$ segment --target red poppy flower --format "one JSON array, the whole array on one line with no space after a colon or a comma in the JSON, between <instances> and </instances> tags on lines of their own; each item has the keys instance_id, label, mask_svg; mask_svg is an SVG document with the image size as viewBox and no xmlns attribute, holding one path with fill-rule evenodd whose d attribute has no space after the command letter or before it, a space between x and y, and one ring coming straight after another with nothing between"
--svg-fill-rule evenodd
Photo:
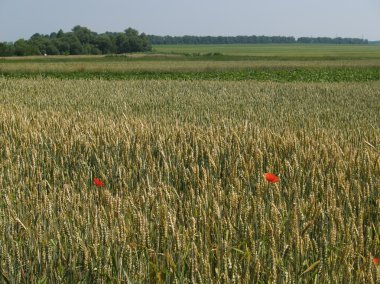
<instances>
[{"instance_id":1,"label":"red poppy flower","mask_svg":"<svg viewBox=\"0 0 380 284\"><path fill-rule=\"evenodd\" d=\"M275 183L279 182L280 178L274 174L272 173L266 173L265 172L264 177L269 183Z\"/></svg>"},{"instance_id":2,"label":"red poppy flower","mask_svg":"<svg viewBox=\"0 0 380 284\"><path fill-rule=\"evenodd\" d=\"M102 187L104 184L100 179L96 178L94 178L93 182L95 186L100 187Z\"/></svg>"},{"instance_id":3,"label":"red poppy flower","mask_svg":"<svg viewBox=\"0 0 380 284\"><path fill-rule=\"evenodd\" d=\"M379 261L379 258L373 258L373 263L376 265L378 265Z\"/></svg>"}]
</instances>

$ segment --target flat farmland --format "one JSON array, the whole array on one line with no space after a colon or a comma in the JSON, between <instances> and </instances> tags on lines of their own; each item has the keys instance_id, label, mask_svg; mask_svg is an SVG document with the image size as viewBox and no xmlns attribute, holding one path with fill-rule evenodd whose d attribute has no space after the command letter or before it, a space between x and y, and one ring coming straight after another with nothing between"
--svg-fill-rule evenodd
<instances>
[{"instance_id":1,"label":"flat farmland","mask_svg":"<svg viewBox=\"0 0 380 284\"><path fill-rule=\"evenodd\" d=\"M222 44L212 45L205 44L203 45L157 45L153 46L153 51L158 53L187 54L194 54L199 53L203 54L212 53L217 53L234 56L249 56L279 59L299 58L305 60L314 60L323 58L332 59L347 59L380 58L380 45L345 45L323 44Z\"/></svg>"},{"instance_id":2,"label":"flat farmland","mask_svg":"<svg viewBox=\"0 0 380 284\"><path fill-rule=\"evenodd\" d=\"M303 59L288 51L286 58L269 57L258 60L250 55L211 54L207 50L189 52L184 45L181 54L168 54L176 51L166 46L155 53L108 57L58 57L8 58L0 61L0 278L9 283L268 283L377 283L380 276L372 260L380 256L379 196L380 178L380 90L379 63L376 52L330 60L323 55L317 60ZM272 184L262 176L266 173L275 173L280 179ZM361 47L347 46L342 52Z\"/></svg>"},{"instance_id":3,"label":"flat farmland","mask_svg":"<svg viewBox=\"0 0 380 284\"><path fill-rule=\"evenodd\" d=\"M288 82L339 82L346 81L351 82L380 81L380 46L376 45L357 46L321 45L299 45L295 44L281 45L270 44L265 45L195 45L155 46L153 53L140 53L117 56L56 56L40 57L36 56L23 58L13 57L0 59L0 75L9 78L29 78L44 77L66 79L91 79L124 80L136 79L149 80L191 80L242 81L246 80Z\"/></svg>"}]
</instances>

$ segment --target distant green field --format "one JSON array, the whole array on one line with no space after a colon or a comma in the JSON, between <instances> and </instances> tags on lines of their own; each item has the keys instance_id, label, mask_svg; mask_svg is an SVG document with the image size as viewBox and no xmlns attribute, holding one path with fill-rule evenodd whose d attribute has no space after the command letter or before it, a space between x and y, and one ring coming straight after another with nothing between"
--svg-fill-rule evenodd
<instances>
[{"instance_id":1,"label":"distant green field","mask_svg":"<svg viewBox=\"0 0 380 284\"><path fill-rule=\"evenodd\" d=\"M105 56L44 56L0 58L0 76L11 78L25 78L48 77L66 79L95 79L120 80L140 79L189 80L219 80L228 81L247 80L289 82L299 81L304 82L364 82L380 80L380 46L370 45L337 45L261 44L255 45L251 44L241 45L168 45L154 46L153 52Z\"/></svg>"},{"instance_id":2,"label":"distant green field","mask_svg":"<svg viewBox=\"0 0 380 284\"><path fill-rule=\"evenodd\" d=\"M216 45L157 45L153 46L153 51L159 53L177 53L181 54L185 53L189 54L200 53L204 54L211 53L220 53L224 55L237 56L249 56L272 57L293 57L298 58L302 57L323 58L350 58L354 59L363 58L380 58L380 45L348 45L306 44L220 44Z\"/></svg>"}]
</instances>

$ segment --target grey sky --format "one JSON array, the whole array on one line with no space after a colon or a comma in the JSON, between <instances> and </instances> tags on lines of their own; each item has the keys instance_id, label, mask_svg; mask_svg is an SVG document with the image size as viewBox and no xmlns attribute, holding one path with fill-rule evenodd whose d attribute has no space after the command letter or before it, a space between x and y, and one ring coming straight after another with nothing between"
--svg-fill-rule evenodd
<instances>
[{"instance_id":1,"label":"grey sky","mask_svg":"<svg viewBox=\"0 0 380 284\"><path fill-rule=\"evenodd\" d=\"M49 34L62 28L66 32L70 30L76 25L85 26L98 33L107 31L120 32L129 26L148 34L167 35L273 35L296 36L362 37L372 40L380 40L380 0L226 0L147 0L133 1L111 0L0 0L0 41L14 41L20 38L28 38L35 33Z\"/></svg>"}]
</instances>

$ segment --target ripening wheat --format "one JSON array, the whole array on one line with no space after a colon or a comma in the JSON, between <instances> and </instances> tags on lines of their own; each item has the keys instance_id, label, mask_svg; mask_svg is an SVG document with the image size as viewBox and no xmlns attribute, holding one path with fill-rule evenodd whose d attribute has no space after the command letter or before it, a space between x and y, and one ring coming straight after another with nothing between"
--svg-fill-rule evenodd
<instances>
[{"instance_id":1,"label":"ripening wheat","mask_svg":"<svg viewBox=\"0 0 380 284\"><path fill-rule=\"evenodd\" d=\"M74 283L135 282L170 283L289 283L324 283L328 282L369 283L377 281L375 257L380 255L379 218L380 150L379 113L380 83L326 84L188 81L124 81L29 79L0 79L0 270L2 279L14 283Z\"/></svg>"}]
</instances>

